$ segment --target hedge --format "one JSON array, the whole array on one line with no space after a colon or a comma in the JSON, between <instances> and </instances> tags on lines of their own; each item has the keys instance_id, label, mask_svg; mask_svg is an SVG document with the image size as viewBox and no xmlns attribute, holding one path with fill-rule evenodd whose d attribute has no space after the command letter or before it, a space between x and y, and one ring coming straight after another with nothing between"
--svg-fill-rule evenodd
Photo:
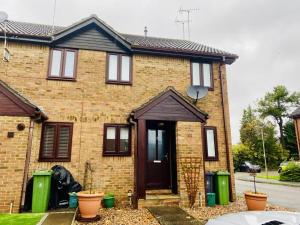
<instances>
[{"instance_id":1,"label":"hedge","mask_svg":"<svg viewBox=\"0 0 300 225\"><path fill-rule=\"evenodd\" d=\"M287 181L296 182L300 182L300 165L295 163L296 162L289 162L287 166L280 174L280 181Z\"/></svg>"}]
</instances>

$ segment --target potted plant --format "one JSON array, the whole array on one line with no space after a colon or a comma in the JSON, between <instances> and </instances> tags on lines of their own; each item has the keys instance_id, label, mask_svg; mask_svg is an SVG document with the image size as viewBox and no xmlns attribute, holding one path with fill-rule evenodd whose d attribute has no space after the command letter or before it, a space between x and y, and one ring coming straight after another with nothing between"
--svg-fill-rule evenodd
<instances>
[{"instance_id":1,"label":"potted plant","mask_svg":"<svg viewBox=\"0 0 300 225\"><path fill-rule=\"evenodd\" d=\"M90 185L89 190L82 191L77 193L79 208L80 213L81 217L87 219L96 218L97 215L100 207L102 196L103 198L104 193L100 193L96 191L92 190L93 182L93 171L89 162L86 162L86 176L89 169L90 173Z\"/></svg>"},{"instance_id":2,"label":"potted plant","mask_svg":"<svg viewBox=\"0 0 300 225\"><path fill-rule=\"evenodd\" d=\"M103 203L105 208L110 208L114 207L115 203L115 198L113 193L108 193L104 196L103 201Z\"/></svg>"},{"instance_id":3,"label":"potted plant","mask_svg":"<svg viewBox=\"0 0 300 225\"><path fill-rule=\"evenodd\" d=\"M255 170L251 170L250 172L250 176L253 176L254 190L254 192L250 191L245 192L244 194L248 210L255 211L260 211L265 210L267 201L267 195L263 193L258 193L256 187L256 172Z\"/></svg>"}]
</instances>

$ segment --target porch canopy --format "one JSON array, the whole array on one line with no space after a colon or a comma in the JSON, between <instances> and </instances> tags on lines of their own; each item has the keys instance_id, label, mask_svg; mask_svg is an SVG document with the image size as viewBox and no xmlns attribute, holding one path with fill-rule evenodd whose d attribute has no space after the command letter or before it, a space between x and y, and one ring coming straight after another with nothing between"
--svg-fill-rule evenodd
<instances>
[{"instance_id":1,"label":"porch canopy","mask_svg":"<svg viewBox=\"0 0 300 225\"><path fill-rule=\"evenodd\" d=\"M159 120L172 121L176 121L205 122L208 118L208 114L204 112L199 109L189 101L182 95L172 87L168 87L167 89L138 108L133 110L131 114L134 120Z\"/></svg>"},{"instance_id":2,"label":"porch canopy","mask_svg":"<svg viewBox=\"0 0 300 225\"><path fill-rule=\"evenodd\" d=\"M32 103L4 82L0 80L0 116L26 116L30 117L36 121L43 121L48 119L47 115L38 107Z\"/></svg>"},{"instance_id":3,"label":"porch canopy","mask_svg":"<svg viewBox=\"0 0 300 225\"><path fill-rule=\"evenodd\" d=\"M147 121L154 121L152 120L161 121L177 121L196 122L205 123L208 118L208 114L200 110L181 94L172 87L168 87L167 89L138 108L132 111L131 115L131 119L137 122L137 154L135 158L135 170L136 168L135 177L135 190L137 194L138 199L145 198L146 194L146 177L147 145Z\"/></svg>"}]
</instances>

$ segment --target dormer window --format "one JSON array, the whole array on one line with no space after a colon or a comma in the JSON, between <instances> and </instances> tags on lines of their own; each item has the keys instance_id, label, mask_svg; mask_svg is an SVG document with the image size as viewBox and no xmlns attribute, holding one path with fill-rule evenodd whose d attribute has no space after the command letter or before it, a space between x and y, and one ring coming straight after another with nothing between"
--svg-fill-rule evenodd
<instances>
[{"instance_id":1,"label":"dormer window","mask_svg":"<svg viewBox=\"0 0 300 225\"><path fill-rule=\"evenodd\" d=\"M48 78L50 79L69 80L75 80L76 74L77 54L77 50L71 49L67 49L53 48L50 53L49 68Z\"/></svg>"},{"instance_id":2,"label":"dormer window","mask_svg":"<svg viewBox=\"0 0 300 225\"><path fill-rule=\"evenodd\" d=\"M117 54L109 53L107 56L107 74L106 83L117 84L132 84L132 59L130 56L121 54Z\"/></svg>"},{"instance_id":3,"label":"dormer window","mask_svg":"<svg viewBox=\"0 0 300 225\"><path fill-rule=\"evenodd\" d=\"M196 86L197 85L207 87L210 89L208 90L212 90L214 85L213 86L213 81L212 64L204 63L192 62L191 65L191 81L192 85Z\"/></svg>"}]
</instances>

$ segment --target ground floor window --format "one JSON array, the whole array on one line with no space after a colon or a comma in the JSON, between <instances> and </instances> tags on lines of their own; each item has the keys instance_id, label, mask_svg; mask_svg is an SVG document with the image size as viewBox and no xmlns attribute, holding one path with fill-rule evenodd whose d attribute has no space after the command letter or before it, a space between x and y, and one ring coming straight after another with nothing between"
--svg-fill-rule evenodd
<instances>
[{"instance_id":1,"label":"ground floor window","mask_svg":"<svg viewBox=\"0 0 300 225\"><path fill-rule=\"evenodd\" d=\"M208 160L218 160L218 150L217 135L217 131L216 127L206 126L208 127L204 127L204 141L205 159Z\"/></svg>"},{"instance_id":2,"label":"ground floor window","mask_svg":"<svg viewBox=\"0 0 300 225\"><path fill-rule=\"evenodd\" d=\"M103 151L103 155L106 156L130 156L131 154L131 130L129 125L127 124L104 124L104 132Z\"/></svg>"},{"instance_id":3,"label":"ground floor window","mask_svg":"<svg viewBox=\"0 0 300 225\"><path fill-rule=\"evenodd\" d=\"M73 123L50 122L43 123L42 129L41 146L40 148L39 161L70 161L71 159L72 136L73 128Z\"/></svg>"}]
</instances>

